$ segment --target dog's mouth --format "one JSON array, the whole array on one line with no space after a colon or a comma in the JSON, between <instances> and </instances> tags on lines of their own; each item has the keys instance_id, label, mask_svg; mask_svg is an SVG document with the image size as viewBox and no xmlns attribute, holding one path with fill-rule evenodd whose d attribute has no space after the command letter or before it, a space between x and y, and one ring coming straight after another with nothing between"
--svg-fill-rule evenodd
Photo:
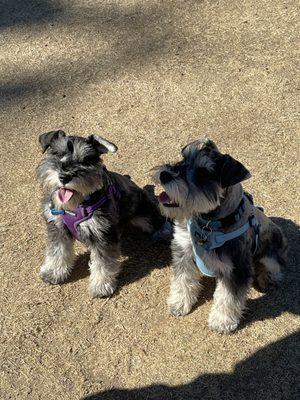
<instances>
[{"instance_id":1,"label":"dog's mouth","mask_svg":"<svg viewBox=\"0 0 300 400\"><path fill-rule=\"evenodd\" d=\"M179 206L176 202L172 202L168 194L164 191L160 193L158 197L159 202L165 207L170 207L168 208L175 207L179 207Z\"/></svg>"},{"instance_id":2,"label":"dog's mouth","mask_svg":"<svg viewBox=\"0 0 300 400\"><path fill-rule=\"evenodd\" d=\"M63 187L60 187L57 192L57 194L59 201L63 204L67 203L72 198L75 193L75 191L74 190Z\"/></svg>"}]
</instances>

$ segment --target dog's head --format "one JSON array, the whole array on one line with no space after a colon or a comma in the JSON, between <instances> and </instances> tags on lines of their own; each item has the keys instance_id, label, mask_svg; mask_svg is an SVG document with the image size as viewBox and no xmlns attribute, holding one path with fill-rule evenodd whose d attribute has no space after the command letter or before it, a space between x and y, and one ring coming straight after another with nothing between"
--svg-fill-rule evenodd
<instances>
[{"instance_id":1,"label":"dog's head","mask_svg":"<svg viewBox=\"0 0 300 400\"><path fill-rule=\"evenodd\" d=\"M75 136L68 136L62 131L53 131L39 135L39 141L43 151L46 155L39 164L37 168L37 175L45 190L56 193L55 202L62 204L74 203L79 200L80 202L88 195L101 188L103 184L104 169L100 155L110 152L116 152L117 148L114 144L96 135L92 135L86 138Z\"/></svg>"},{"instance_id":2,"label":"dog's head","mask_svg":"<svg viewBox=\"0 0 300 400\"><path fill-rule=\"evenodd\" d=\"M170 218L188 218L195 214L204 214L215 210L220 204L223 195L227 187L234 185L250 177L249 171L239 162L226 154L221 154L213 141L207 139L195 141L189 144L182 149L182 160L174 164L168 164L155 167L153 177L154 181L162 186L164 190L159 196L160 207L164 215Z\"/></svg>"}]
</instances>

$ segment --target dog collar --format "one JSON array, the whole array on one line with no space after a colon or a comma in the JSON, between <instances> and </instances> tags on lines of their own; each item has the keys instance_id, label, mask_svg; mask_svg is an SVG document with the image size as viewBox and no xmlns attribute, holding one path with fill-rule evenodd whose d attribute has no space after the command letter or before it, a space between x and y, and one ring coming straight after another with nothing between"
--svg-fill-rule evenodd
<instances>
[{"instance_id":1,"label":"dog collar","mask_svg":"<svg viewBox=\"0 0 300 400\"><path fill-rule=\"evenodd\" d=\"M226 229L240 220L245 210L245 195L244 195L235 211L223 218L216 220L213 219L211 214L203 214L198 218L202 221L200 222L205 225L209 222L211 227L218 228Z\"/></svg>"},{"instance_id":2,"label":"dog collar","mask_svg":"<svg viewBox=\"0 0 300 400\"><path fill-rule=\"evenodd\" d=\"M226 242L234 239L246 233L250 227L253 227L255 235L255 247L252 253L255 253L258 245L259 224L255 216L251 215L246 223L237 229L226 233L217 230L213 230L214 228L218 228L223 225L217 223L221 221L206 221L200 217L190 218L187 222L187 228L190 234L195 262L201 273L206 276L211 277L216 277L216 274L206 266L203 260L205 254L214 249L223 246Z\"/></svg>"},{"instance_id":3,"label":"dog collar","mask_svg":"<svg viewBox=\"0 0 300 400\"><path fill-rule=\"evenodd\" d=\"M52 215L60 215L64 223L72 235L75 239L80 240L78 235L78 231L77 229L80 223L89 219L93 216L94 211L98 210L111 200L119 201L121 194L118 188L115 184L110 183L106 189L106 193L99 198L99 191L95 192L88 197L83 204L79 205L74 211L70 212L71 211L59 210L52 208L50 211Z\"/></svg>"}]
</instances>

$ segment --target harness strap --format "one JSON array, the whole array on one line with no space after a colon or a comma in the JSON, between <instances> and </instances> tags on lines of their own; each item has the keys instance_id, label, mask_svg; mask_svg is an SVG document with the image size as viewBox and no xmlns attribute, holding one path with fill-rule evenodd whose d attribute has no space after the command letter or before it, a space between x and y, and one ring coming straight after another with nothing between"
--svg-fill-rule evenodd
<instances>
[{"instance_id":1,"label":"harness strap","mask_svg":"<svg viewBox=\"0 0 300 400\"><path fill-rule=\"evenodd\" d=\"M52 215L61 215L63 221L66 226L74 238L80 240L78 236L78 232L77 227L83 222L91 218L96 210L99 209L111 199L120 200L121 194L117 187L110 181L107 189L106 194L93 204L82 204L78 207L72 212L61 210L51 209L50 211ZM93 197L93 193L90 197Z\"/></svg>"},{"instance_id":2,"label":"harness strap","mask_svg":"<svg viewBox=\"0 0 300 400\"><path fill-rule=\"evenodd\" d=\"M217 232L212 232L210 236L211 242L210 249L212 249L220 247L226 242L234 239L242 235L247 232L250 226L249 222L247 222L239 228L233 231L227 233Z\"/></svg>"},{"instance_id":3,"label":"harness strap","mask_svg":"<svg viewBox=\"0 0 300 400\"><path fill-rule=\"evenodd\" d=\"M202 274L211 277L217 276L213 272L209 270L203 261L203 257L205 253L216 248L223 246L226 242L234 239L246 233L251 226L254 230L255 234L255 247L253 251L253 255L257 250L258 245L259 229L259 224L255 216L253 214L246 223L239 228L231 232L225 233L219 231L215 231L209 230L209 224L201 228L196 220L192 218L187 221L187 227L191 237L194 256L196 264Z\"/></svg>"}]
</instances>

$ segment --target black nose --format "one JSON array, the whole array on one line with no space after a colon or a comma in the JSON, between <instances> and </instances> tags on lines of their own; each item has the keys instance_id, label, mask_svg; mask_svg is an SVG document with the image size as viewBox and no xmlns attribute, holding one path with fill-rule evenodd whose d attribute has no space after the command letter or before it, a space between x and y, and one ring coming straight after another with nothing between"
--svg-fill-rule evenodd
<instances>
[{"instance_id":1,"label":"black nose","mask_svg":"<svg viewBox=\"0 0 300 400\"><path fill-rule=\"evenodd\" d=\"M173 177L170 173L166 171L162 171L160 174L160 180L162 184L166 184L170 182L171 180L172 182Z\"/></svg>"},{"instance_id":2,"label":"black nose","mask_svg":"<svg viewBox=\"0 0 300 400\"><path fill-rule=\"evenodd\" d=\"M60 174L59 177L60 181L64 184L66 184L72 180L72 176L68 175L66 175Z\"/></svg>"}]
</instances>

